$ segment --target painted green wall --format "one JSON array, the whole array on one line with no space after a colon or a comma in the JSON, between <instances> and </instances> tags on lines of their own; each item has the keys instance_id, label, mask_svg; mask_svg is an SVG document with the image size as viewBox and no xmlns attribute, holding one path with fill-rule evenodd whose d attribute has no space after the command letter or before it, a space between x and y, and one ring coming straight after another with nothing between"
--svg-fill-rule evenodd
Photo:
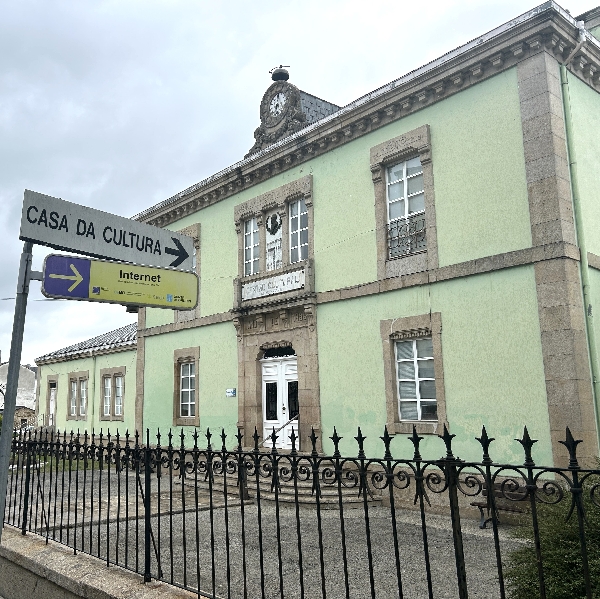
<instances>
[{"instance_id":1,"label":"painted green wall","mask_svg":"<svg viewBox=\"0 0 600 599\"><path fill-rule=\"evenodd\" d=\"M208 427L217 435L223 426L229 436L237 433L237 398L225 398L226 388L237 388L237 336L231 322L180 331L146 338L145 345L144 406L144 427L154 431L160 427L161 431L166 433L173 421L174 357L174 350L193 347L200 347L199 370L199 397L198 402L200 421L200 428L204 433ZM178 434L180 429L173 428L174 434ZM234 444L230 437L229 445Z\"/></svg>"},{"instance_id":2,"label":"painted green wall","mask_svg":"<svg viewBox=\"0 0 600 599\"><path fill-rule=\"evenodd\" d=\"M235 205L310 173L314 175L314 244L316 289L322 291L376 280L376 261L374 193L369 164L369 152L371 147L428 123L431 127L439 255L440 266L531 246L531 239L516 70L512 69L498 75L312 160L174 223L171 228L178 229L201 222L201 286L200 299L202 316L230 310L233 299L233 280L237 275L237 238L234 226L233 211ZM171 322L165 314L148 310L148 326Z\"/></svg>"},{"instance_id":3,"label":"painted green wall","mask_svg":"<svg viewBox=\"0 0 600 599\"><path fill-rule=\"evenodd\" d=\"M40 398L39 413L45 413L48 384L48 376L58 375L56 421L56 428L62 431L91 430L98 432L102 429L116 434L117 428L122 435L128 428L130 432L134 430L136 385L136 350L129 350L94 357L73 359L69 361L53 363L40 366ZM124 421L109 422L100 420L102 386L100 376L100 372L103 368L125 367ZM69 384L69 373L84 371L89 371L88 388L88 399L87 414L85 420L67 420Z\"/></svg>"},{"instance_id":4,"label":"painted green wall","mask_svg":"<svg viewBox=\"0 0 600 599\"><path fill-rule=\"evenodd\" d=\"M600 182L599 178L600 168L600 94L574 76L570 74L568 87L570 95L573 133L572 145L574 145L577 164L577 172L585 238L588 252L600 255Z\"/></svg>"},{"instance_id":5,"label":"painted green wall","mask_svg":"<svg viewBox=\"0 0 600 599\"><path fill-rule=\"evenodd\" d=\"M366 446L368 455L383 455L383 445L379 439L386 421L383 356L379 320L437 312L442 314L442 346L447 413L454 439L455 454L464 459L481 459L473 438L480 435L482 424L487 426L489 435L496 438L491 450L493 459L523 461L520 445L512 440L521 435L524 424L538 441L535 448L536 463L552 464L540 334L533 267L526 267L454 280L432 286L414 287L375 296L320 305L317 318L319 350L323 437L331 436L334 424L343 439L341 447L344 451L355 455L356 445L353 439L359 426L367 437ZM435 437L425 436L423 455L430 458L443 456L443 442ZM412 445L403 434L393 440L393 455L412 455ZM325 447L329 452L333 445L327 440Z\"/></svg>"},{"instance_id":6,"label":"painted green wall","mask_svg":"<svg viewBox=\"0 0 600 599\"><path fill-rule=\"evenodd\" d=\"M600 358L600 277L600 271L590 268L589 273L590 291L592 307L594 336L596 341L596 348L597 354ZM600 397L596 397L597 407L597 414L600 414ZM599 370L600 368L600 364L598 364Z\"/></svg>"}]
</instances>

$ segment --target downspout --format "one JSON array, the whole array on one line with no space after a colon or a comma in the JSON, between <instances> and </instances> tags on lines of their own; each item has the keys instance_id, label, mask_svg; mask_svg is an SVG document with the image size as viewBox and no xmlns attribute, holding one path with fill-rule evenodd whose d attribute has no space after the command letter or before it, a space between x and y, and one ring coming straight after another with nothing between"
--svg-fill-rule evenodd
<instances>
[{"instance_id":1,"label":"downspout","mask_svg":"<svg viewBox=\"0 0 600 599\"><path fill-rule=\"evenodd\" d=\"M600 448L600 422L598 406L598 398L600 398L600 379L598 355L595 332L593 324L592 302L590 290L589 269L578 180L576 154L572 139L573 135L572 119L567 67L586 42L586 32L583 21L577 23L579 31L579 40L577 45L567 58L560 66L562 96L566 134L567 156L569 165L570 183L573 205L576 238L580 251L580 271L589 358L592 377L592 389L594 412L596 423L597 442Z\"/></svg>"}]
</instances>

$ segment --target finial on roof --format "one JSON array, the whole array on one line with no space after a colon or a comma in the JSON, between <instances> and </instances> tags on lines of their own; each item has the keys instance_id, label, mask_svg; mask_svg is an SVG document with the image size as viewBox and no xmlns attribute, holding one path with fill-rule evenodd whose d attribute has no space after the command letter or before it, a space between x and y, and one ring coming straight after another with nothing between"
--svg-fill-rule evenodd
<instances>
[{"instance_id":1,"label":"finial on roof","mask_svg":"<svg viewBox=\"0 0 600 599\"><path fill-rule=\"evenodd\" d=\"M289 78L289 73L286 69L290 66L279 65L281 66L271 69L270 73L273 81L287 81Z\"/></svg>"}]
</instances>

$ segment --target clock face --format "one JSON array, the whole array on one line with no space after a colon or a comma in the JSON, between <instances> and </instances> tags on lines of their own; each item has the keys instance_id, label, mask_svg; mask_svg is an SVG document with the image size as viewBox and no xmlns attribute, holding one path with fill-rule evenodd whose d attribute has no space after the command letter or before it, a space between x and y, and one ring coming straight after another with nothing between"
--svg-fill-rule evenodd
<instances>
[{"instance_id":1,"label":"clock face","mask_svg":"<svg viewBox=\"0 0 600 599\"><path fill-rule=\"evenodd\" d=\"M274 95L270 102L269 109L272 116L277 116L281 114L283 110L287 100L286 96L282 91Z\"/></svg>"}]
</instances>

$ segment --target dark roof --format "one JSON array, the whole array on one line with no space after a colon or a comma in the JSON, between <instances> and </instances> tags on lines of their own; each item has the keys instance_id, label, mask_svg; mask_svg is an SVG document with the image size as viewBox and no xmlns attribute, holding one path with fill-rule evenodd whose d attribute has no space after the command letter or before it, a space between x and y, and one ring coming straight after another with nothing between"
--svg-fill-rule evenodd
<instances>
[{"instance_id":1,"label":"dark roof","mask_svg":"<svg viewBox=\"0 0 600 599\"><path fill-rule=\"evenodd\" d=\"M301 90L299 90L300 94L302 110L306 116L306 123L309 125L333 113L338 111L340 107Z\"/></svg>"},{"instance_id":2,"label":"dark roof","mask_svg":"<svg viewBox=\"0 0 600 599\"><path fill-rule=\"evenodd\" d=\"M137 323L135 322L130 324L87 340L47 354L36 359L36 363L43 361L53 360L70 357L87 351L97 352L110 349L135 347L137 340Z\"/></svg>"}]
</instances>

